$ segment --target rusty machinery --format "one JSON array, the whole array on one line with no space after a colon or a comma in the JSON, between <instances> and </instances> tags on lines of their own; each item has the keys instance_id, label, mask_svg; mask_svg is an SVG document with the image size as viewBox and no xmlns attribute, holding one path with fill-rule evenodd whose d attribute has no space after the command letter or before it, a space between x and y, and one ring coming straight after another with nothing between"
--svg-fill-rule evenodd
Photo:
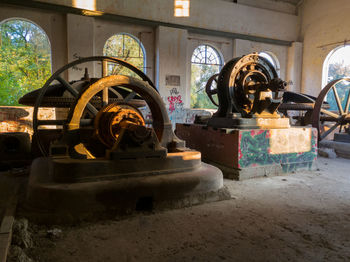
<instances>
[{"instance_id":1,"label":"rusty machinery","mask_svg":"<svg viewBox=\"0 0 350 262\"><path fill-rule=\"evenodd\" d=\"M265 58L255 53L232 59L226 63L219 74L213 75L208 81L205 89L210 100L219 107L212 117L196 117L194 124L178 124L175 131L179 137L185 140L188 145L202 152L203 159L219 167L227 177L241 180L256 177L291 172L301 168L312 169L316 155L316 135L311 128L295 128L290 126L290 119L278 111L282 104L287 83L279 78L274 66Z\"/></svg>"},{"instance_id":2,"label":"rusty machinery","mask_svg":"<svg viewBox=\"0 0 350 262\"><path fill-rule=\"evenodd\" d=\"M350 128L349 130L350 116L349 108L350 100L350 88L347 86L339 86L339 84L350 81L350 78L341 78L332 81L325 86L317 97L313 96L284 90L280 89L283 93L281 104L279 105L278 110L285 116L291 118L291 124L299 126L306 126L310 125L318 130L318 140L328 140L333 138L337 141L347 142L350 141ZM219 107L217 93L218 95L218 82L219 74L215 74L208 79L205 90L209 98L213 104ZM243 96L241 91L238 95L242 102L240 104L236 102L236 98L231 101L234 106L238 104L238 108L243 108L247 106L246 104L252 105L253 100L247 101L247 92ZM326 99L331 96L333 96L336 108L331 108ZM239 88L231 87L231 90L244 90L251 92L248 87L242 87L241 82L238 82ZM247 67L241 71L252 71L250 67ZM342 90L343 96L341 100L338 90ZM238 63L233 62L236 68ZM271 66L270 67L271 70L276 71ZM230 86L230 82L226 82L227 85ZM251 85L247 81L246 86ZM238 97L235 93L232 97ZM232 94L225 96L227 97L232 96ZM227 105L227 100L223 102ZM202 119L198 118L199 123ZM259 60L264 59L261 56ZM235 110L239 112L243 110ZM223 115L221 111L219 115ZM254 72L249 73L254 75ZM246 112L242 112L246 115Z\"/></svg>"},{"instance_id":3,"label":"rusty machinery","mask_svg":"<svg viewBox=\"0 0 350 262\"><path fill-rule=\"evenodd\" d=\"M301 125L311 125L316 128L317 128L319 141L324 140L329 140L333 139L336 141L350 142L350 131L349 127L350 121L350 114L349 110L350 98L350 91L349 84L350 78L341 78L329 82L321 91L317 97L315 97L308 95L290 92L286 92L284 95L283 103L280 108L281 112L288 116L296 120L296 124ZM335 102L333 108L331 105L326 99L333 97ZM300 111L302 114L295 115L287 114L292 111ZM340 97L339 92L340 90L343 95L342 100ZM345 85L340 85L345 83Z\"/></svg>"},{"instance_id":4,"label":"rusty machinery","mask_svg":"<svg viewBox=\"0 0 350 262\"><path fill-rule=\"evenodd\" d=\"M129 211L144 205L160 206L167 201L191 197L186 203L198 202L196 196L208 194L220 191L223 183L221 170L201 162L201 153L185 148L185 143L175 136L162 99L151 81L139 70L126 62L110 57L90 57L75 61L63 67L53 74L37 94L34 110L33 125L36 143L45 157L36 159L32 164L27 199L27 207L49 211L61 219L67 212L74 217L82 218L84 213L109 209ZM68 82L63 77L67 70L88 62L99 63L104 71L111 64L127 67L138 78L122 75L111 75L94 79L85 76L79 84L80 92L75 91L76 82ZM66 119L58 120L41 120L38 116L39 109L42 105L51 106L50 101L63 102L45 95L57 79L61 87L73 95L71 101L63 100L64 103L71 103ZM146 121L138 106L147 106L151 114L151 121ZM46 146L45 137L55 131L54 139ZM111 99L110 95L126 91L126 95L117 94L117 98ZM56 127L50 131L40 128L49 125Z\"/></svg>"},{"instance_id":5,"label":"rusty machinery","mask_svg":"<svg viewBox=\"0 0 350 262\"><path fill-rule=\"evenodd\" d=\"M282 91L284 91L287 83L279 79L276 71L270 63L263 57L253 54L233 59L226 64L218 75L212 76L209 80L206 87L206 91L211 101L218 106L218 110L208 122L208 126L240 128L238 127L251 128L258 127L257 119L262 118L273 118L277 119L282 117L277 113L277 109L282 101ZM218 97L218 104L214 100L213 96L216 93ZM218 87L213 90L212 85L215 81ZM282 121L282 125L287 125L286 121Z\"/></svg>"}]
</instances>

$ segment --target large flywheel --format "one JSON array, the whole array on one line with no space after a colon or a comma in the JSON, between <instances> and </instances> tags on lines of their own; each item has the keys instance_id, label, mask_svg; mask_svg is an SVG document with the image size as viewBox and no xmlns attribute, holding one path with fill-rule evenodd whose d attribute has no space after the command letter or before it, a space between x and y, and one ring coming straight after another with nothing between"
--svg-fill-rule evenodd
<instances>
[{"instance_id":1,"label":"large flywheel","mask_svg":"<svg viewBox=\"0 0 350 262\"><path fill-rule=\"evenodd\" d=\"M176 138L172 131L170 122L163 102L152 82L143 72L131 65L121 60L109 57L90 57L75 61L63 67L53 74L40 91L35 104L33 118L33 124L34 134L39 147L43 155L48 155L54 151L55 154L62 150L63 144L68 146L67 150L72 158L90 158L103 157L107 151L114 147L123 128L129 125L144 126L151 125L158 139L164 147L168 147L175 142ZM127 68L138 78L122 75L112 75L102 77L107 74L102 71L103 76L87 83L78 93L74 88L71 83L64 79L64 72L73 67L88 62L98 62L104 69L106 63L113 63ZM74 100L70 107L68 115L66 119L54 120L40 120L38 112L45 97L45 93L49 87L55 80L62 84L73 96ZM52 126L61 131L61 134L56 142L52 143L50 148L51 152L45 147L41 134L41 126ZM127 95L121 96L117 101L108 99L111 92L115 93L116 87L123 92L127 91ZM143 100L146 106L143 109L150 114L151 120L145 120L143 115L137 107L140 103L137 100Z\"/></svg>"}]
</instances>

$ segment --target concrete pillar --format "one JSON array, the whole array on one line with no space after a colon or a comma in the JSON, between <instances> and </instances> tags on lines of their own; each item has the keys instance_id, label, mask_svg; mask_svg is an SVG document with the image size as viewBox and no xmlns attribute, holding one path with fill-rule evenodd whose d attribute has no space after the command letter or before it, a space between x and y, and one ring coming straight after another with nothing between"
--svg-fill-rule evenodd
<instances>
[{"instance_id":1,"label":"concrete pillar","mask_svg":"<svg viewBox=\"0 0 350 262\"><path fill-rule=\"evenodd\" d=\"M285 80L289 82L288 89L290 91L297 92L301 92L301 78L302 66L302 62L303 44L300 42L293 42L291 46L291 47L288 48L288 55L287 72L287 76Z\"/></svg>"},{"instance_id":2,"label":"concrete pillar","mask_svg":"<svg viewBox=\"0 0 350 262\"><path fill-rule=\"evenodd\" d=\"M71 62L79 58L92 56L95 54L94 35L94 18L71 14L67 14L67 32L68 54L68 62ZM90 77L95 76L95 69L95 65L91 63L79 65L69 70L68 73L69 80L78 80L83 77L84 73L84 68L87 66ZM98 77L100 76L100 72L96 72ZM98 71L98 66L96 68Z\"/></svg>"},{"instance_id":3,"label":"concrete pillar","mask_svg":"<svg viewBox=\"0 0 350 262\"><path fill-rule=\"evenodd\" d=\"M172 113L176 110L181 110L185 107L189 108L190 102L190 87L186 85L186 71L187 57L187 30L159 26L156 31L156 85L170 113Z\"/></svg>"}]
</instances>

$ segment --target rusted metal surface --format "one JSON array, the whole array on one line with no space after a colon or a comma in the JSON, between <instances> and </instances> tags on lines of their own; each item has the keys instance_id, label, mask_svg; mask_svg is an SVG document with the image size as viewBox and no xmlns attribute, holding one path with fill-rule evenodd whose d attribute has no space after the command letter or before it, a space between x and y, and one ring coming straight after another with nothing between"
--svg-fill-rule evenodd
<instances>
[{"instance_id":1,"label":"rusted metal surface","mask_svg":"<svg viewBox=\"0 0 350 262\"><path fill-rule=\"evenodd\" d=\"M223 187L223 180L221 171L214 167L202 164L200 152L193 151L185 147L185 142L175 136L163 100L155 88L146 81L123 75L112 75L102 77L76 94L71 90L74 100L69 110L67 118L63 122L60 137L55 141L49 141L49 157L38 158L33 162L27 192L27 205L35 210L35 215L42 215L37 210L43 210L45 214L50 214L54 220L64 220L68 217L78 220L93 213L103 212L107 213L116 212L120 214L126 212L132 212L140 199L149 198L152 204L177 199L181 199L198 194L215 193ZM91 101L96 95L115 86L121 86L129 90L129 94L119 103L104 105L109 100L107 91L101 102L100 106L94 105ZM83 59L59 70L52 76L41 90L36 103L35 113L51 80L58 79L70 91L70 84L60 79L59 75L72 66L87 61ZM137 95L148 105L152 118L151 126L146 125L144 118L138 109L129 103ZM44 146L40 136L42 131L37 127L42 123L34 114L35 137L39 145ZM98 57L93 61L102 59Z\"/></svg>"},{"instance_id":2,"label":"rusted metal surface","mask_svg":"<svg viewBox=\"0 0 350 262\"><path fill-rule=\"evenodd\" d=\"M152 82L142 71L122 60L110 57L97 56L99 57L94 57L82 58L64 66L58 70L51 76L40 90L36 96L36 101L34 106L33 119L33 129L36 134L36 140L39 148L43 155L48 155L49 153L47 149L42 144L39 129L42 124L54 126L61 123L63 127L68 123L66 119L58 123L57 120L42 122L38 117L38 109L44 104L53 106L54 102L62 103L62 98L54 98L51 104L46 101L46 94L53 90L52 84L56 79L63 86L70 97L68 102L65 97L64 100L63 105L69 104L69 108L75 105L77 100L81 98L82 94L87 90L91 91L90 87L95 85L100 79L91 79L85 74L81 82L67 82L61 75L70 68L80 64L87 63L99 62L103 68L106 62L112 63L116 63L129 69L137 75L156 93L157 93L155 86ZM98 112L107 101L112 102L109 96L109 92L104 92L104 96L100 97L96 97L98 92L95 92L93 96L90 97L88 101L84 101L84 107L79 118L87 123L93 123L92 119L96 116ZM112 88L116 85L106 85L105 88L98 91L106 91L106 87L110 91L114 101L119 102L133 102L134 98L141 98L133 91L123 97L117 91ZM170 122L167 115L162 114L167 116L164 120L168 125ZM158 114L162 110L154 110L154 115ZM138 105L144 105L146 104L143 99ZM122 82L117 84L125 89ZM124 85L130 85L127 81ZM88 116L83 117L83 113ZM163 118L159 121L163 123ZM53 98L48 98L49 100Z\"/></svg>"},{"instance_id":3,"label":"rusted metal surface","mask_svg":"<svg viewBox=\"0 0 350 262\"><path fill-rule=\"evenodd\" d=\"M122 130L122 122L132 123L138 125L145 126L145 122L141 113L135 108L130 105L124 104L110 104L107 105L99 111L94 120L95 134L102 143L108 148L112 148L117 141L120 134Z\"/></svg>"},{"instance_id":4,"label":"rusted metal surface","mask_svg":"<svg viewBox=\"0 0 350 262\"><path fill-rule=\"evenodd\" d=\"M217 85L218 79L219 74L215 74L209 78L207 82L205 87L205 91L208 96L210 100L215 106L219 106L219 104L214 100L213 96L217 94L218 93L217 89Z\"/></svg>"},{"instance_id":5,"label":"rusted metal surface","mask_svg":"<svg viewBox=\"0 0 350 262\"><path fill-rule=\"evenodd\" d=\"M206 93L213 104L218 106L218 110L211 119L203 121L203 119L197 119L196 123L206 123L210 126L221 128L255 128L259 127L258 122L253 119L255 118L277 117L276 110L282 113L286 117L290 118L294 125L301 126L313 125L318 131L318 140L329 138L335 132L345 132L350 134L350 115L349 111L350 103L350 89L347 93L345 101L341 101L335 85L343 81L349 81L349 77L331 81L321 92L317 98L309 95L291 92L283 89L287 86L285 82L277 78L277 73L270 63L256 54L252 54L245 56L233 59L226 63L219 75L213 75L208 81L206 87ZM328 93L333 93L337 107L336 111L330 109L330 105L326 100ZM218 94L219 106L214 100L212 96ZM217 79L217 89L213 88L213 83ZM239 120L241 116L245 120Z\"/></svg>"},{"instance_id":6,"label":"rusted metal surface","mask_svg":"<svg viewBox=\"0 0 350 262\"><path fill-rule=\"evenodd\" d=\"M325 86L320 93L316 100L313 112L312 113L312 126L318 129L319 140L325 139L333 133L338 131L340 132L345 129L349 130L350 116L349 108L350 102L350 89L347 93L345 104L344 109L341 102L336 88L336 84L345 81L349 82L350 78L340 78L332 81ZM329 93L333 93L335 98L337 107L337 111L332 111L324 108L324 102L326 98Z\"/></svg>"},{"instance_id":7,"label":"rusted metal surface","mask_svg":"<svg viewBox=\"0 0 350 262\"><path fill-rule=\"evenodd\" d=\"M239 113L243 117L251 117L255 114L260 114L264 113L268 114L272 114L276 111L282 100L280 91L284 91L287 83L278 78L277 72L267 59L258 55L256 52L242 57L235 58L226 63L219 75L217 88L218 90L219 107L215 116L222 117L226 117L235 113Z\"/></svg>"}]
</instances>

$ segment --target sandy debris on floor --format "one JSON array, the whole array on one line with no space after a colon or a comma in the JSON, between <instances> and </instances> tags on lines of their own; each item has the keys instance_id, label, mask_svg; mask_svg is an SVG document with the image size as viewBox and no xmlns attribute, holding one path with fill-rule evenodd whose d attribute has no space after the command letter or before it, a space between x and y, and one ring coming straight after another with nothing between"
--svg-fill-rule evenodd
<instances>
[{"instance_id":1,"label":"sandy debris on floor","mask_svg":"<svg viewBox=\"0 0 350 262\"><path fill-rule=\"evenodd\" d=\"M58 232L62 232L58 238L49 238L47 231L55 228L32 226L31 230L34 241L34 247L25 251L35 261L67 262L72 261L96 262L121 261L350 261L350 161L342 158L332 159L318 158L318 171L310 172L302 172L285 176L254 179L240 182L226 180L225 184L231 192L232 199L188 208L152 214L141 214L118 221L103 221L98 223L81 225L74 227L57 227Z\"/></svg>"}]
</instances>

